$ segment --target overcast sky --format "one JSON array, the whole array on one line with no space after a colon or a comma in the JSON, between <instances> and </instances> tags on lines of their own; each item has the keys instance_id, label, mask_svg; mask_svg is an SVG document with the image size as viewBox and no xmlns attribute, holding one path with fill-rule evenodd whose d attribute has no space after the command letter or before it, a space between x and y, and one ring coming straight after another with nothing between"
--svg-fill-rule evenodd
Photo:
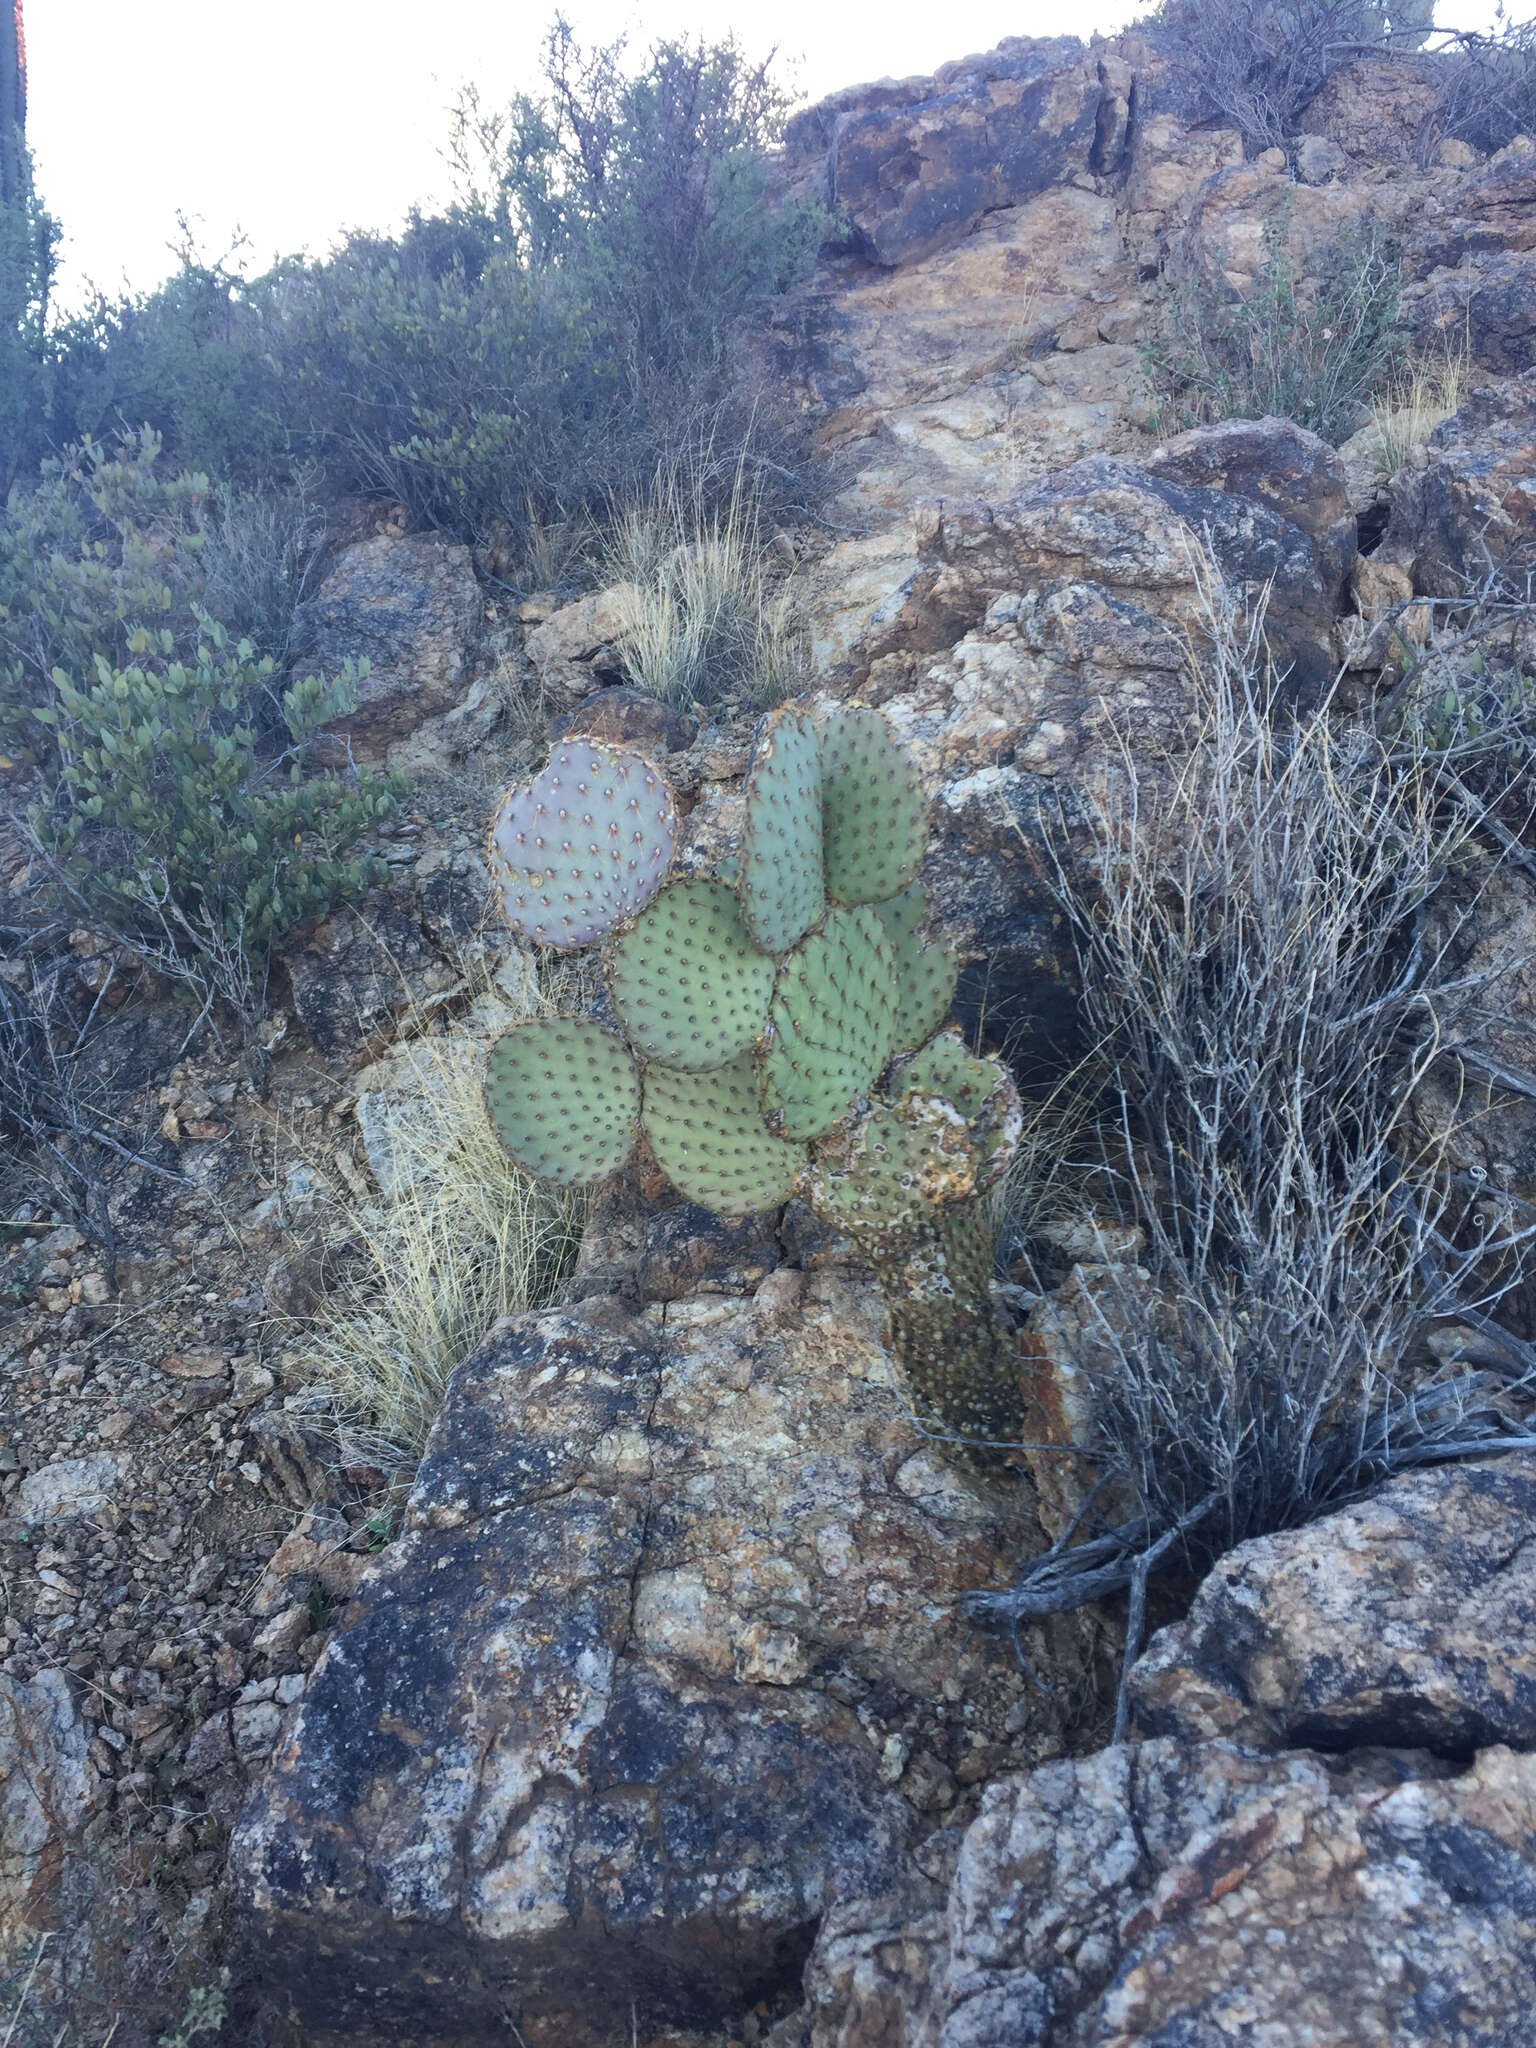
<instances>
[{"instance_id":1,"label":"overcast sky","mask_svg":"<svg viewBox=\"0 0 1536 2048\"><path fill-rule=\"evenodd\" d=\"M259 264L302 247L323 251L347 228L393 226L413 203L443 192L447 110L461 85L472 80L489 106L537 84L539 45L556 3L549 0L189 0L24 0L29 70L29 130L42 196L66 229L64 294L73 299L87 276L105 287L150 285L166 274L178 210L195 218L206 250L220 253L239 227ZM1147 0L999 0L827 4L827 0L712 0L569 0L565 10L585 41L732 28L753 55L775 43L811 98L874 77L920 73L1016 34L1090 33L1145 12Z\"/></svg>"},{"instance_id":2,"label":"overcast sky","mask_svg":"<svg viewBox=\"0 0 1536 2048\"><path fill-rule=\"evenodd\" d=\"M350 227L390 228L412 204L443 194L447 110L463 83L474 81L488 106L537 85L539 47L556 0L244 0L24 0L29 64L29 128L42 195L66 231L61 300L77 302L88 279L107 289L150 287L169 271L177 212L189 215L205 253L219 255L242 230L255 267L304 247L320 253ZM920 73L1013 36L1107 31L1146 11L1151 0L911 0L774 0L771 6L731 0L624 0L568 0L565 11L585 41L733 29L753 55L775 40L791 76L809 98L876 77ZM1458 23L1488 14L1492 0L1455 0Z\"/></svg>"}]
</instances>

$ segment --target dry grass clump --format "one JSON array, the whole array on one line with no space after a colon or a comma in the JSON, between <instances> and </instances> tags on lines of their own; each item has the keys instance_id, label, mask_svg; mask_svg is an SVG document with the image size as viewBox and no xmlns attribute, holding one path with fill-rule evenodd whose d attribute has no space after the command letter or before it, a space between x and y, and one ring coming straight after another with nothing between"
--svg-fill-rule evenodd
<instances>
[{"instance_id":1,"label":"dry grass clump","mask_svg":"<svg viewBox=\"0 0 1536 2048\"><path fill-rule=\"evenodd\" d=\"M627 672L636 686L683 710L731 699L749 709L762 709L791 693L803 662L788 590L773 587L759 501L742 470L723 506L716 507L676 468L661 474L647 501L617 513L607 555L610 579L633 584L641 594L622 651Z\"/></svg>"},{"instance_id":2,"label":"dry grass clump","mask_svg":"<svg viewBox=\"0 0 1536 2048\"><path fill-rule=\"evenodd\" d=\"M530 970L513 985L481 996L470 1018L476 1030L426 1031L406 1047L407 1086L392 1090L385 1113L386 1157L376 1163L379 1199L348 1212L345 1229L357 1253L338 1296L320 1317L310 1337L310 1368L330 1388L353 1441L396 1483L410 1476L454 1368L475 1349L497 1319L549 1304L573 1259L583 1218L580 1197L533 1181L515 1166L490 1125L482 1093L483 1062L492 1034L517 1021L559 1006Z\"/></svg>"},{"instance_id":3,"label":"dry grass clump","mask_svg":"<svg viewBox=\"0 0 1536 2048\"><path fill-rule=\"evenodd\" d=\"M1434 429L1458 410L1471 387L1473 367L1467 329L1440 336L1415 351L1399 366L1378 396L1369 421L1379 442L1383 466L1389 476L1396 474L1427 441Z\"/></svg>"},{"instance_id":4,"label":"dry grass clump","mask_svg":"<svg viewBox=\"0 0 1536 2048\"><path fill-rule=\"evenodd\" d=\"M1467 848L1477 813L1448 805L1432 766L1322 712L1288 721L1267 690L1263 642L1219 590L1211 597L1202 732L1184 762L1149 768L1127 754L1118 792L1103 803L1088 875L1059 870L1060 898L1077 946L1087 1024L1104 1066L1094 1149L1114 1219L1144 1233L1143 1269L1097 1295L1090 1425L1072 1447L1098 1475L1077 1525L1005 1593L980 1597L979 1608L1016 1623L1122 1590L1131 1594L1127 1669L1140 1638L1148 1573L1160 1566L1198 1567L1245 1538L1297 1525L1406 1468L1533 1437L1521 1418L1536 1389L1536 1352L1498 1330L1489 1312L1517 1278L1531 1233L1482 1210L1408 1133L1408 1103L1476 994L1454 965L1455 919L1435 939L1431 907ZM1436 1370L1422 1342L1428 1323L1451 1316L1503 1344L1509 1369Z\"/></svg>"}]
</instances>

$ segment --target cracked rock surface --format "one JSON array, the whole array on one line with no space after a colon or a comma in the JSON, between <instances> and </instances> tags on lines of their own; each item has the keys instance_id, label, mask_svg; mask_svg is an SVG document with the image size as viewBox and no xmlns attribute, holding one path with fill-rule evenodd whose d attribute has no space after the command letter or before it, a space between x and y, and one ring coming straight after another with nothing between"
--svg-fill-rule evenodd
<instances>
[{"instance_id":1,"label":"cracked rock surface","mask_svg":"<svg viewBox=\"0 0 1536 2048\"><path fill-rule=\"evenodd\" d=\"M750 1298L693 1299L626 1316L610 1298L506 1325L458 1372L420 1472L406 1533L360 1590L356 1619L317 1666L293 1735L241 1824L232 1852L249 1932L312 2039L466 2041L507 2011L531 2048L627 2040L632 2005L652 2030L701 2028L794 1989L817 1922L831 1898L880 1892L912 1846L970 1810L973 1787L1061 1747L1060 1712L954 1610L957 1593L1005 1573L1029 1541L1026 1487L984 1492L942 1466L910 1423L887 1379L874 1297L860 1281L780 1270Z\"/></svg>"},{"instance_id":2,"label":"cracked rock surface","mask_svg":"<svg viewBox=\"0 0 1536 2048\"><path fill-rule=\"evenodd\" d=\"M1187 1620L1161 1631L1137 1666L1133 1682L1138 1720L1148 1732L1197 1739L1221 1735L1264 1747L1307 1746L1336 1749L1372 1742L1420 1746L1456 1756L1495 1743L1536 1747L1536 1456L1515 1456L1417 1474L1308 1528L1246 1543L1218 1562L1200 1589Z\"/></svg>"},{"instance_id":3,"label":"cracked rock surface","mask_svg":"<svg viewBox=\"0 0 1536 2048\"><path fill-rule=\"evenodd\" d=\"M1536 1981L1536 1709L1530 1653L1536 1458L1513 1456L1411 1476L1309 1528L1244 1544L1215 1566L1185 1621L1160 1632L1134 1672L1142 1739L990 1785L973 1825L940 1833L889 1875L884 1892L841 1898L825 1917L806 1972L806 2005L771 2031L771 2048L1292 2048L1526 2048Z\"/></svg>"},{"instance_id":4,"label":"cracked rock surface","mask_svg":"<svg viewBox=\"0 0 1536 2048\"><path fill-rule=\"evenodd\" d=\"M946 1911L890 1929L866 1908L828 1925L808 1976L809 2011L774 2032L774 2048L1197 2048L1242 2041L1274 2048L1516 2047L1528 2041L1536 1962L1536 1759L1494 1747L1461 1776L1414 1753L1364 1752L1345 1760L1298 1753L1272 1758L1223 1741L1192 1747L1165 1737L1045 1766L1028 1777L993 1786L960 1851Z\"/></svg>"}]
</instances>

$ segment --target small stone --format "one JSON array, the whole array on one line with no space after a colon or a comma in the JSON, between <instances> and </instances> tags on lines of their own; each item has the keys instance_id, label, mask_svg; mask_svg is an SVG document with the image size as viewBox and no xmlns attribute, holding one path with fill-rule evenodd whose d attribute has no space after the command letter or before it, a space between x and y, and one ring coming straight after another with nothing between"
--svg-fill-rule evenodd
<instances>
[{"instance_id":1,"label":"small stone","mask_svg":"<svg viewBox=\"0 0 1536 2048\"><path fill-rule=\"evenodd\" d=\"M234 1707L231 1714L233 1742L236 1753L242 1760L251 1761L270 1755L282 1728L282 1710L274 1701L259 1701Z\"/></svg>"},{"instance_id":2,"label":"small stone","mask_svg":"<svg viewBox=\"0 0 1536 2048\"><path fill-rule=\"evenodd\" d=\"M243 1362L235 1367L231 1398L238 1409L248 1407L272 1392L277 1383L275 1374L267 1367Z\"/></svg>"},{"instance_id":3,"label":"small stone","mask_svg":"<svg viewBox=\"0 0 1536 2048\"><path fill-rule=\"evenodd\" d=\"M1329 137L1309 134L1300 138L1296 146L1296 164L1298 177L1305 185L1320 186L1337 177L1347 169L1349 160L1343 148Z\"/></svg>"},{"instance_id":4,"label":"small stone","mask_svg":"<svg viewBox=\"0 0 1536 2048\"><path fill-rule=\"evenodd\" d=\"M791 1686L803 1681L810 1669L810 1660L803 1642L790 1631L771 1627L760 1621L752 1624L741 1634L736 1643L735 1676L739 1682Z\"/></svg>"},{"instance_id":5,"label":"small stone","mask_svg":"<svg viewBox=\"0 0 1536 2048\"><path fill-rule=\"evenodd\" d=\"M220 1712L203 1723L192 1735L183 1758L184 1767L190 1775L199 1777L234 1760L234 1747L231 1735L229 1714Z\"/></svg>"},{"instance_id":6,"label":"small stone","mask_svg":"<svg viewBox=\"0 0 1536 2048\"><path fill-rule=\"evenodd\" d=\"M164 1356L158 1362L159 1370L175 1378L187 1380L206 1380L220 1376L227 1370L228 1362L225 1353L207 1349L191 1349Z\"/></svg>"},{"instance_id":7,"label":"small stone","mask_svg":"<svg viewBox=\"0 0 1536 2048\"><path fill-rule=\"evenodd\" d=\"M252 1649L257 1654L275 1658L289 1655L310 1631L313 1619L306 1603L295 1603L280 1610L257 1632L252 1641Z\"/></svg>"},{"instance_id":8,"label":"small stone","mask_svg":"<svg viewBox=\"0 0 1536 2048\"><path fill-rule=\"evenodd\" d=\"M97 1427L97 1435L104 1442L113 1443L121 1441L134 1427L135 1417L131 1410L120 1408L102 1420Z\"/></svg>"},{"instance_id":9,"label":"small stone","mask_svg":"<svg viewBox=\"0 0 1536 2048\"><path fill-rule=\"evenodd\" d=\"M900 1780L906 1769L910 1752L910 1745L900 1734L893 1732L886 1737L881 1749L878 1774L882 1782L893 1785Z\"/></svg>"}]
</instances>

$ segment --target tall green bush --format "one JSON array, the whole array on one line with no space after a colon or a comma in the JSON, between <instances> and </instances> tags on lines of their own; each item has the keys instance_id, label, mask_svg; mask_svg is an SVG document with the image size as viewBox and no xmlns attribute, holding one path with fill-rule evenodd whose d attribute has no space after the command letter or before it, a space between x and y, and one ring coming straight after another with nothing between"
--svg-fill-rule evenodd
<instances>
[{"instance_id":1,"label":"tall green bush","mask_svg":"<svg viewBox=\"0 0 1536 2048\"><path fill-rule=\"evenodd\" d=\"M144 300L98 303L51 335L47 373L49 431L55 444L103 435L115 419L151 425L178 467L241 484L286 485L307 462L319 462L332 489L395 497L415 522L498 547L514 563L551 526L591 529L685 451L716 449L718 496L728 498L743 446L762 451L761 474L790 499L808 486L801 425L765 401L740 338L743 322L808 268L821 228L818 208L771 203L765 153L786 107L763 67L749 63L733 43L661 42L633 66L619 45L585 51L560 21L547 41L545 91L493 116L466 100L454 134L459 193L443 214L414 214L398 236L355 235L330 259L287 262L261 278L245 278L232 253L212 262L187 243L176 275Z\"/></svg>"},{"instance_id":2,"label":"tall green bush","mask_svg":"<svg viewBox=\"0 0 1536 2048\"><path fill-rule=\"evenodd\" d=\"M18 171L10 192L0 203L0 499L15 479L34 469L43 452L42 420L45 408L45 362L49 308L60 228L38 199L32 184L30 162L18 137L16 147Z\"/></svg>"},{"instance_id":3,"label":"tall green bush","mask_svg":"<svg viewBox=\"0 0 1536 2048\"><path fill-rule=\"evenodd\" d=\"M137 629L171 630L183 646L197 639L192 609L202 595L201 559L210 486L205 475L172 473L162 461L160 438L146 427L111 444L85 443L46 460L36 486L14 489L0 514L0 711L6 740L26 740L32 706L51 699L55 670L78 676L90 672L97 657L122 661Z\"/></svg>"}]
</instances>

